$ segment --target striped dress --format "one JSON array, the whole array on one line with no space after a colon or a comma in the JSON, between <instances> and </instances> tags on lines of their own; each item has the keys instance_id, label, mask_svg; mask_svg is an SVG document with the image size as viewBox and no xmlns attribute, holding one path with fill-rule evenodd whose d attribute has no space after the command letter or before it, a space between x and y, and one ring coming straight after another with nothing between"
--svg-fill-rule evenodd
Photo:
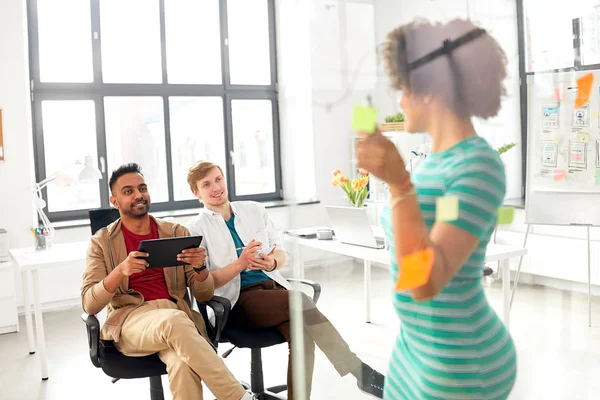
<instances>
[{"instance_id":1,"label":"striped dress","mask_svg":"<svg viewBox=\"0 0 600 400\"><path fill-rule=\"evenodd\" d=\"M481 137L471 137L443 152L430 155L414 174L413 178L421 210L429 230L435 222L436 197L455 196L459 198L459 219L449 223L478 237L481 242L464 265L441 292L430 301L416 303L408 292L394 293L393 299L401 324L386 377L384 399L402 400L435 399L445 400L460 399L506 399L513 387L516 376L516 353L510 334L488 303L482 287L482 271L487 246L495 225L497 210L502 204L505 193L504 167L496 151ZM393 244L391 210L387 206L382 215L382 223L389 243ZM399 269L392 244L390 250L392 261L392 278L395 284Z\"/></svg>"}]
</instances>

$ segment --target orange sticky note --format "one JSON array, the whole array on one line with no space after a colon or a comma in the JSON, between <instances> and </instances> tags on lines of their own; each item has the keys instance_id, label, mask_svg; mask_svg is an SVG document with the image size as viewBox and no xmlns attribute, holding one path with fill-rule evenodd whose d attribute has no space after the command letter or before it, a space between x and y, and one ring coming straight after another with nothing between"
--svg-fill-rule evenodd
<instances>
[{"instance_id":1,"label":"orange sticky note","mask_svg":"<svg viewBox=\"0 0 600 400\"><path fill-rule=\"evenodd\" d=\"M577 79L577 94L574 105L574 108L579 108L588 103L590 96L594 79L593 73L589 73Z\"/></svg>"},{"instance_id":2,"label":"orange sticky note","mask_svg":"<svg viewBox=\"0 0 600 400\"><path fill-rule=\"evenodd\" d=\"M395 290L398 292L414 289L419 287L428 282L434 262L434 253L432 248L429 248L409 255L402 258L400 268L400 272L396 284Z\"/></svg>"},{"instance_id":3,"label":"orange sticky note","mask_svg":"<svg viewBox=\"0 0 600 400\"><path fill-rule=\"evenodd\" d=\"M553 175L555 183L566 179L566 174L565 170L555 170Z\"/></svg>"}]
</instances>

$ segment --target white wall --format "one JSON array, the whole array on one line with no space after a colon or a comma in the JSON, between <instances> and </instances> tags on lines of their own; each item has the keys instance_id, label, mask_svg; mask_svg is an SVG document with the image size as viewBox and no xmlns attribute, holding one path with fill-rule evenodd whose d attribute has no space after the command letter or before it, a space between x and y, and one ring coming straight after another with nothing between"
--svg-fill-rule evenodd
<instances>
[{"instance_id":1,"label":"white wall","mask_svg":"<svg viewBox=\"0 0 600 400\"><path fill-rule=\"evenodd\" d=\"M34 224L34 209L29 189L33 182L32 145L32 131L28 84L28 61L25 22L26 17L24 1L0 0L0 71L0 106L3 110L3 129L5 161L0 163L0 228L7 229L11 248L33 244L33 236L29 230Z\"/></svg>"}]
</instances>

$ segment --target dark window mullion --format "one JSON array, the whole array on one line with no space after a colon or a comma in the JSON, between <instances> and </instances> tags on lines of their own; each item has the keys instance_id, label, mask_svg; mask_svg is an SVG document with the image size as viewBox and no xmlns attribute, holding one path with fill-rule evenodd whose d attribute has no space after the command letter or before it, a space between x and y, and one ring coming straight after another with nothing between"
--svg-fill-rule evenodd
<instances>
[{"instance_id":1,"label":"dark window mullion","mask_svg":"<svg viewBox=\"0 0 600 400\"><path fill-rule=\"evenodd\" d=\"M38 100L32 103L33 114L35 118L34 121L34 156L36 161L35 166L36 182L39 182L43 180L47 177L47 172L45 166L45 152L43 134L43 119L41 105L41 100ZM45 187L42 191L42 198L48 203L47 189ZM46 208L46 212L49 208Z\"/></svg>"},{"instance_id":2,"label":"dark window mullion","mask_svg":"<svg viewBox=\"0 0 600 400\"><path fill-rule=\"evenodd\" d=\"M172 161L171 136L170 125L170 118L169 95L162 96L163 102L163 110L165 134L165 143L168 191L168 202L174 202L173 170ZM161 50L162 78L163 85L167 88L168 79L167 62L166 35L165 0L159 0L160 29Z\"/></svg>"},{"instance_id":3,"label":"dark window mullion","mask_svg":"<svg viewBox=\"0 0 600 400\"><path fill-rule=\"evenodd\" d=\"M275 1L273 0L268 0L268 9L269 15L268 20L269 24L270 58L271 80L271 85L274 86L276 91L278 90L277 83L278 83L277 66L277 53L276 30L276 24Z\"/></svg>"},{"instance_id":4,"label":"dark window mullion","mask_svg":"<svg viewBox=\"0 0 600 400\"><path fill-rule=\"evenodd\" d=\"M230 77L230 62L228 42L228 23L227 4L227 0L220 0L220 21L221 43L222 74L222 83L224 86L226 91L231 88Z\"/></svg>"},{"instance_id":5,"label":"dark window mullion","mask_svg":"<svg viewBox=\"0 0 600 400\"><path fill-rule=\"evenodd\" d=\"M225 155L226 165L224 166L227 179L227 186L230 199L236 200L235 187L235 172L234 159L232 156L234 151L233 138L231 108L231 100L227 90L231 88L230 81L230 61L228 43L228 27L227 4L227 0L220 0L219 4L220 8L221 59L222 65L222 84L224 89L223 98L223 108L225 135Z\"/></svg>"},{"instance_id":6,"label":"dark window mullion","mask_svg":"<svg viewBox=\"0 0 600 400\"><path fill-rule=\"evenodd\" d=\"M91 29L93 65L93 72L94 82L92 86L96 87L102 83L102 62L101 45L102 39L100 17L100 6L99 4L100 0L91 0Z\"/></svg>"},{"instance_id":7,"label":"dark window mullion","mask_svg":"<svg viewBox=\"0 0 600 400\"><path fill-rule=\"evenodd\" d=\"M93 97L95 104L96 120L97 160L97 166L101 169L102 179L98 182L100 193L100 203L102 208L106 208L110 207L108 181L111 171L108 170L108 166L107 155L108 151L107 146L105 120L104 97L101 93L94 93ZM93 67L93 87L99 87L102 83L102 67L101 40L102 42L100 15L100 0L91 0L91 33L92 45Z\"/></svg>"},{"instance_id":8,"label":"dark window mullion","mask_svg":"<svg viewBox=\"0 0 600 400\"><path fill-rule=\"evenodd\" d=\"M100 191L101 208L108 208L110 205L109 199L110 195L108 184L108 179L109 181L111 171L108 170L107 157L106 129L105 124L105 117L104 98L101 96L94 96L96 116L96 128L97 148L98 160L96 160L97 164L101 170L102 175L102 179L98 182Z\"/></svg>"},{"instance_id":9,"label":"dark window mullion","mask_svg":"<svg viewBox=\"0 0 600 400\"><path fill-rule=\"evenodd\" d=\"M28 37L29 45L30 67L30 79L33 80L35 86L40 83L40 60L39 47L38 24L37 0L28 0L27 2L28 22Z\"/></svg>"},{"instance_id":10,"label":"dark window mullion","mask_svg":"<svg viewBox=\"0 0 600 400\"><path fill-rule=\"evenodd\" d=\"M528 111L527 102L527 89L526 53L525 50L526 46L524 16L524 0L517 0L516 3L517 24L519 65L520 89L520 117L521 137L522 185L521 192L523 200L525 199L526 193L527 165L527 115Z\"/></svg>"},{"instance_id":11,"label":"dark window mullion","mask_svg":"<svg viewBox=\"0 0 600 400\"><path fill-rule=\"evenodd\" d=\"M232 115L231 96L227 94L224 97L225 132L226 162L227 184L230 200L237 200L237 195L235 191L236 186L235 183L235 160L233 156L235 151L233 138Z\"/></svg>"}]
</instances>

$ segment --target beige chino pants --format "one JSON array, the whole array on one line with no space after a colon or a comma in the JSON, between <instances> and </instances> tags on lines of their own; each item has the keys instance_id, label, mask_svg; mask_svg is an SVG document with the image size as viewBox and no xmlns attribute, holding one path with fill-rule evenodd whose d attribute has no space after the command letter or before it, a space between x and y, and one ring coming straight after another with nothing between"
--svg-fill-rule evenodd
<instances>
[{"instance_id":1,"label":"beige chino pants","mask_svg":"<svg viewBox=\"0 0 600 400\"><path fill-rule=\"evenodd\" d=\"M129 315L122 326L119 342L115 343L116 348L122 353L128 356L145 356L150 354L157 353L161 360L166 364L173 400L203 400L202 379L218 400L240 400L245 393L244 389L234 377L206 339L200 335L192 320L170 300L161 299L145 302Z\"/></svg>"}]
</instances>

